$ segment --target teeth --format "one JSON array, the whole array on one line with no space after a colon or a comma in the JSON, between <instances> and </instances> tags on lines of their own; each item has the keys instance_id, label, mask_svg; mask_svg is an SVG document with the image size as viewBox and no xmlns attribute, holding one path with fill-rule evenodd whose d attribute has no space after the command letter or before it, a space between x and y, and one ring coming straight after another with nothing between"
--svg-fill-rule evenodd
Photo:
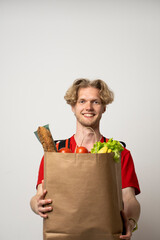
<instances>
[{"instance_id":1,"label":"teeth","mask_svg":"<svg viewBox=\"0 0 160 240\"><path fill-rule=\"evenodd\" d=\"M95 115L93 114L83 114L88 117L93 116Z\"/></svg>"}]
</instances>

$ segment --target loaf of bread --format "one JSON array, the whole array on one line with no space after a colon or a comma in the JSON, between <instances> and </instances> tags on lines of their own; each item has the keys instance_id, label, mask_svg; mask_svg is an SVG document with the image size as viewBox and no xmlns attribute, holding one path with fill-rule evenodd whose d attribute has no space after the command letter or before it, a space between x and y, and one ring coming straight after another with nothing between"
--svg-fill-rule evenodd
<instances>
[{"instance_id":1,"label":"loaf of bread","mask_svg":"<svg viewBox=\"0 0 160 240\"><path fill-rule=\"evenodd\" d=\"M50 130L44 127L38 127L37 134L42 145L45 152L57 152L55 144L51 134Z\"/></svg>"}]
</instances>

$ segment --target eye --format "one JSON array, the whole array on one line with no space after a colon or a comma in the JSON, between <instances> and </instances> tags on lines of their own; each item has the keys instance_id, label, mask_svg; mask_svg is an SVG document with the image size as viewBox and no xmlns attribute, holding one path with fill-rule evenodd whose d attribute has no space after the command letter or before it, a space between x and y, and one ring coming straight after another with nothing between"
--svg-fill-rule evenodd
<instances>
[{"instance_id":1,"label":"eye","mask_svg":"<svg viewBox=\"0 0 160 240\"><path fill-rule=\"evenodd\" d=\"M95 99L93 103L97 105L98 104L100 104L100 101L96 100Z\"/></svg>"},{"instance_id":2,"label":"eye","mask_svg":"<svg viewBox=\"0 0 160 240\"><path fill-rule=\"evenodd\" d=\"M81 104L85 103L85 100L84 99L80 99L79 102Z\"/></svg>"}]
</instances>

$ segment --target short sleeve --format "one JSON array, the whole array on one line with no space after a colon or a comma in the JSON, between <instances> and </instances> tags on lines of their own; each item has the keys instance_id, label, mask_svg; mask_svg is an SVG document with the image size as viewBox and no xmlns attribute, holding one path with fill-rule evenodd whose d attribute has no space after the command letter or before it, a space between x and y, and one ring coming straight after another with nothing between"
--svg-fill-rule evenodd
<instances>
[{"instance_id":1,"label":"short sleeve","mask_svg":"<svg viewBox=\"0 0 160 240\"><path fill-rule=\"evenodd\" d=\"M135 170L134 164L130 151L129 151L126 149L124 149L121 154L121 166L122 182L122 189L127 187L131 187L135 188L135 193L136 195L140 193L140 189L139 184Z\"/></svg>"},{"instance_id":2,"label":"short sleeve","mask_svg":"<svg viewBox=\"0 0 160 240\"><path fill-rule=\"evenodd\" d=\"M41 185L43 178L44 180L44 155L41 160L41 162L39 167L38 178L36 188L37 188L40 183Z\"/></svg>"}]
</instances>

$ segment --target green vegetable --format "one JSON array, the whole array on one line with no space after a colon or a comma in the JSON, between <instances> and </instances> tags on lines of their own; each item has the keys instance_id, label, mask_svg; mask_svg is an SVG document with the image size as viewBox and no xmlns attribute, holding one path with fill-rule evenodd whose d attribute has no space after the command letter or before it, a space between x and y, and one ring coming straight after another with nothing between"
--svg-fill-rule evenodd
<instances>
[{"instance_id":1,"label":"green vegetable","mask_svg":"<svg viewBox=\"0 0 160 240\"><path fill-rule=\"evenodd\" d=\"M109 142L102 142L104 143L98 142L97 142L94 144L92 150L91 148L91 153L98 153L98 151L102 148L106 146L109 148L107 149L109 149L113 150L111 151L114 152L114 160L117 162L119 162L120 154L124 149L120 143L119 141L113 140L113 138L111 138L107 141Z\"/></svg>"}]
</instances>

